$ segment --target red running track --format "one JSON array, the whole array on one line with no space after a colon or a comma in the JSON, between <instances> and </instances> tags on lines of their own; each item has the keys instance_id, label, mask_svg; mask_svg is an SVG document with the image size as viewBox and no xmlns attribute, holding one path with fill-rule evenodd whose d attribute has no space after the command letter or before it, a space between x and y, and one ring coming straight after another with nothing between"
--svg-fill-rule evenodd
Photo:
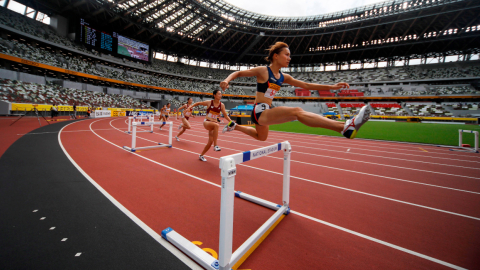
<instances>
[{"instance_id":1,"label":"red running track","mask_svg":"<svg viewBox=\"0 0 480 270\"><path fill-rule=\"evenodd\" d=\"M363 269L367 268L388 269L430 269L457 268L478 269L480 265L480 159L478 154L451 152L447 149L421 145L347 139L275 132L271 132L266 142L256 141L237 131L218 135L222 152L207 152L207 162L198 161L198 156L208 139L199 118L193 119L192 125L171 148L139 151L135 154L120 148L131 143L131 136L126 134L125 118L77 121L67 126L60 135L61 141L66 150L79 166L105 190L158 234L167 227L171 227L191 241L201 241L204 248L218 249L220 198L218 158L287 140L292 143L291 194L292 214L288 215L245 262L239 269ZM282 175L282 157L278 154L241 164L237 170L236 189L274 202L281 201ZM236 198L233 246L237 248L272 215L273 211ZM167 142L168 131L156 129L155 133L139 133L138 146L151 145L155 142Z\"/></svg>"}]
</instances>

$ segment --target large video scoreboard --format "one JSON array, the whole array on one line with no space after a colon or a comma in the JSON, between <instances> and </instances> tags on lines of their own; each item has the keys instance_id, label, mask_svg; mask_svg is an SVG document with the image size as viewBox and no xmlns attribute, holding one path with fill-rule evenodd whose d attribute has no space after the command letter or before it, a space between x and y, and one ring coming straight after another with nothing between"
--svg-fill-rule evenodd
<instances>
[{"instance_id":1,"label":"large video scoreboard","mask_svg":"<svg viewBox=\"0 0 480 270\"><path fill-rule=\"evenodd\" d=\"M105 53L109 53L121 57L128 57L136 60L149 61L150 50L149 49L149 45L133 39L119 35L115 32L100 30L84 20L85 19L80 19L80 24L78 36L78 40L87 46L94 48Z\"/></svg>"}]
</instances>

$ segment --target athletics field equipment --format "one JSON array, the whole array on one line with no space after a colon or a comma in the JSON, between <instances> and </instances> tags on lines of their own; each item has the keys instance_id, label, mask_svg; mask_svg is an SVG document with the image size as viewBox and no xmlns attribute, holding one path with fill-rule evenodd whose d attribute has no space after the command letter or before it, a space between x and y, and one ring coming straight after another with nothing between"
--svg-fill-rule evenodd
<instances>
[{"instance_id":1,"label":"athletics field equipment","mask_svg":"<svg viewBox=\"0 0 480 270\"><path fill-rule=\"evenodd\" d=\"M132 125L132 142L131 147L125 146L122 147L132 152L134 152L137 150L146 149L157 148L166 147L171 148L172 144L173 122L156 122L153 121L149 122L133 122ZM169 124L169 133L168 144L157 143L159 144L157 145L141 147L136 147L136 135L138 131L137 132L137 127L150 126L153 131L153 125L163 125L165 124Z\"/></svg>"},{"instance_id":2,"label":"athletics field equipment","mask_svg":"<svg viewBox=\"0 0 480 270\"><path fill-rule=\"evenodd\" d=\"M128 130L124 132L130 134L132 131L132 122L138 122L139 119L140 121L145 119L149 121L150 122L154 122L154 118L156 118L152 115L153 116L134 116L128 117ZM153 125L151 125L151 129L149 130L140 130L136 132L148 132L153 133Z\"/></svg>"},{"instance_id":3,"label":"athletics field equipment","mask_svg":"<svg viewBox=\"0 0 480 270\"><path fill-rule=\"evenodd\" d=\"M452 151L465 151L470 152L479 153L479 133L478 131L466 130L459 129L459 144L458 148L453 148L449 150ZM468 145L464 145L462 141L463 141L463 133L473 133L474 135L474 147L473 149L467 146L470 146Z\"/></svg>"},{"instance_id":4,"label":"athletics field equipment","mask_svg":"<svg viewBox=\"0 0 480 270\"><path fill-rule=\"evenodd\" d=\"M190 257L195 260L198 264L207 269L218 269L222 270L237 269L276 226L290 211L289 205L290 183L290 166L291 146L289 141L280 143L258 149L222 157L220 159L220 165L222 181L221 186L220 234L219 241L219 259L217 260L194 244L189 241L171 228L164 229L160 235ZM278 152L279 151L284 151L283 177L283 184L282 205L267 201L262 199L239 191L235 192L234 188L235 182L235 177L237 170L236 165ZM233 226L234 197L240 198L277 211L268 220L232 254Z\"/></svg>"}]
</instances>

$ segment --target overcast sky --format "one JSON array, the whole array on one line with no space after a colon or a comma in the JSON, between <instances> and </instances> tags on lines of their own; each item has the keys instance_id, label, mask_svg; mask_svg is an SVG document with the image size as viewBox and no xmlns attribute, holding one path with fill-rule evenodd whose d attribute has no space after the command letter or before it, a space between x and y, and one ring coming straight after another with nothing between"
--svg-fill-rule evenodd
<instances>
[{"instance_id":1,"label":"overcast sky","mask_svg":"<svg viewBox=\"0 0 480 270\"><path fill-rule=\"evenodd\" d=\"M223 0L238 7L257 13L276 16L305 16L316 15L334 12L371 4L385 1L383 0Z\"/></svg>"}]
</instances>

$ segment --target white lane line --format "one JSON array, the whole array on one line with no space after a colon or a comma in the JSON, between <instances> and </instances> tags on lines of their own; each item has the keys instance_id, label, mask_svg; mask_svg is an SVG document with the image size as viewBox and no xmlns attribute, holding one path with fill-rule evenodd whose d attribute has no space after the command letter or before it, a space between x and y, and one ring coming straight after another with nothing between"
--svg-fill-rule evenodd
<instances>
[{"instance_id":1,"label":"white lane line","mask_svg":"<svg viewBox=\"0 0 480 270\"><path fill-rule=\"evenodd\" d=\"M461 267L417 252L395 245L357 232L316 218L307 215L296 211L291 211L291 213L298 215L305 218L328 226L357 236L392 248L433 262L438 263L451 268L456 269L466 269ZM220 186L216 184L212 183L208 181L170 167L140 155L133 152L128 151L130 153L154 163L181 173L203 182L211 184L220 188ZM124 151L127 151L122 147L115 144L109 141L95 133L92 128L92 132L97 136L114 146ZM187 152L193 153L193 152L187 150L183 150L178 148L171 148L174 149L178 149ZM209 158L218 159L210 156L206 156ZM251 167L243 164L239 164L246 167ZM109 124L113 127L111 123L113 120ZM275 174L281 174L280 172ZM148 140L143 138L141 139ZM198 153L194 153L196 155Z\"/></svg>"},{"instance_id":2,"label":"white lane line","mask_svg":"<svg viewBox=\"0 0 480 270\"><path fill-rule=\"evenodd\" d=\"M44 217L40 218L40 220L45 220L46 218L47 217Z\"/></svg>"},{"instance_id":3,"label":"white lane line","mask_svg":"<svg viewBox=\"0 0 480 270\"><path fill-rule=\"evenodd\" d=\"M190 268L196 270L202 270L203 268L199 267L195 262L181 252L152 229L121 204L106 191L97 183L73 160L64 147L61 140L61 134L64 128L70 125L79 122L73 122L63 127L58 134L58 139L60 146L67 157L70 161L84 177L88 180L106 197L119 209L134 222L154 239ZM91 130L91 125L96 122L100 121L105 119L101 119L93 122L89 126L91 131L97 136L103 140L107 141ZM112 144L114 143L108 142Z\"/></svg>"},{"instance_id":4,"label":"white lane line","mask_svg":"<svg viewBox=\"0 0 480 270\"><path fill-rule=\"evenodd\" d=\"M407 253L433 262L455 269L462 269L466 270L467 269L456 265L448 263L426 255L404 248L384 241L353 231L339 226L322 220L311 217L295 211L291 210L291 213L296 214L300 216L322 224L329 226L348 233L352 234L365 239L390 247Z\"/></svg>"},{"instance_id":5,"label":"white lane line","mask_svg":"<svg viewBox=\"0 0 480 270\"><path fill-rule=\"evenodd\" d=\"M464 162L476 163L480 163L480 161L471 160L457 159L442 157L422 155L404 153L385 151L360 148L351 147L352 144L349 144L350 149L357 149L363 151L367 151L379 153L384 153L398 155L412 156L424 158L440 159L447 160L451 161L452 160ZM322 144L318 141L315 143L310 143L302 141L295 140L296 138L291 138L281 137L277 139L283 140L288 139L291 143L295 143L296 147L299 147L323 150L320 148L313 148L310 146L302 146L298 144L306 144L318 146L320 145L324 146L342 148L345 146L340 146L329 144ZM229 134L230 137L238 139L244 139L249 137L239 137L236 135ZM460 155L462 157L471 158L468 156ZM271 139L275 136L269 136L269 139ZM248 136L243 134L242 132L241 135ZM458 155L452 155L455 156L460 156ZM382 147L383 149L386 147ZM334 150L337 151L339 150Z\"/></svg>"},{"instance_id":6,"label":"white lane line","mask_svg":"<svg viewBox=\"0 0 480 270\"><path fill-rule=\"evenodd\" d=\"M410 150L396 146L390 145L379 146L378 144L369 143L367 144L364 143L363 139L356 139L361 142L359 146L363 146L373 148L382 148L395 147L396 149L400 149L403 151L417 152L415 149ZM439 154L451 156L468 157L479 158L474 156L454 154L447 153L444 151L432 151L438 149L435 145L421 144L424 146L429 146L433 148L429 148L430 152L435 154ZM340 142L347 140L347 139L341 137L337 137L325 135L322 137L331 138L336 138L335 143L343 145L351 145L352 143L344 143ZM298 139L298 135L305 135L309 136L312 135L316 136L316 134L295 133L278 131L273 131L273 136L277 136L276 132L283 133L288 133L292 134L293 138ZM408 144L408 142L398 142L390 141L391 144L399 143ZM302 139L314 142L318 142L317 140L309 139ZM381 140L375 140L380 144L385 143ZM278 134L281 138L285 138L285 136ZM418 143L411 143L414 144Z\"/></svg>"},{"instance_id":7,"label":"white lane line","mask_svg":"<svg viewBox=\"0 0 480 270\"><path fill-rule=\"evenodd\" d=\"M65 240L66 242L68 238L63 238L61 241L65 242Z\"/></svg>"},{"instance_id":8,"label":"white lane line","mask_svg":"<svg viewBox=\"0 0 480 270\"><path fill-rule=\"evenodd\" d=\"M358 153L352 151L348 153L352 155L357 155L373 157L385 159L399 160L418 163L422 163L436 165L453 167L458 168L464 168L469 169L480 170L480 167L471 167L461 166L450 164L439 163L423 161L408 159L396 158L392 157L380 156ZM341 151L337 150L328 149L322 148L317 148L309 146L303 146L299 145L295 142L294 146L296 147L305 148L313 150L317 150L328 151L337 153L341 153ZM268 145L272 143L270 142L266 142L256 141L254 142L261 143ZM203 135L205 134L199 131L193 131L191 132L199 133ZM238 139L243 139L245 138L240 138L231 136L233 137L231 138ZM296 151L296 152L304 154L308 154L310 153L300 152ZM194 136L191 134L185 134L188 136ZM225 141L229 142L229 141L222 139L217 139L220 140ZM294 140L289 142L294 143ZM454 160L449 158L448 158L448 160Z\"/></svg>"},{"instance_id":9,"label":"white lane line","mask_svg":"<svg viewBox=\"0 0 480 270\"><path fill-rule=\"evenodd\" d=\"M461 175L432 171L425 170L412 168L410 167L404 167L392 165L377 163L365 161L348 159L344 158L337 157L324 155L319 155L308 153L297 151L294 152L297 153L314 156L325 158L337 159L354 162L365 163L373 165L391 167L401 169L419 171L427 173L439 174L457 177L468 178L473 179L480 180L480 178L476 177ZM219 141L223 141L232 143L237 144L247 145L256 147L260 147L263 145L261 145L242 143L236 141L232 141L221 139L216 139ZM332 168L340 169L341 168L333 167L329 167ZM295 143L293 147L298 147ZM297 162L303 163L300 161L296 161ZM292 159L292 161L295 161L295 160ZM307 164L311 164L309 163L304 163ZM310 149L314 149L312 148L310 147ZM204 135L201 136L204 137Z\"/></svg>"},{"instance_id":10,"label":"white lane line","mask_svg":"<svg viewBox=\"0 0 480 270\"><path fill-rule=\"evenodd\" d=\"M78 253L76 253L75 257L77 257L81 256L82 253L80 252Z\"/></svg>"},{"instance_id":11,"label":"white lane line","mask_svg":"<svg viewBox=\"0 0 480 270\"><path fill-rule=\"evenodd\" d=\"M382 196L360 191L337 186L325 183L303 178L290 175L290 177L304 181L327 186L361 194L374 197L388 200L396 202L410 205L441 212L464 217L473 219L480 220L480 218L475 217L444 210L426 206L412 203L391 198ZM479 192L468 191L445 187L428 184L420 183L407 180L385 177L389 179L394 180L412 183L441 188L458 191L476 194L480 194ZM243 164L239 165L263 171L279 175L284 175L281 173L272 171L264 169ZM198 154L191 151L176 147L172 148L197 155ZM243 151L231 148L223 147L224 149L228 149L237 152L243 152ZM138 136L136 137L147 141L154 142L154 141ZM202 143L185 139L185 141L193 142L198 144L202 144ZM310 165L331 168L327 166L319 165L315 164ZM206 157L214 159L219 159L211 156L205 155ZM284 160L281 158L267 156L267 157L277 159ZM371 174L363 173L370 176L377 176ZM109 125L115 128L112 124L112 120ZM167 136L158 133L153 133L163 136ZM343 171L347 171L349 170L339 169Z\"/></svg>"},{"instance_id":12,"label":"white lane line","mask_svg":"<svg viewBox=\"0 0 480 270\"><path fill-rule=\"evenodd\" d=\"M38 210L34 210L31 212L38 212Z\"/></svg>"},{"instance_id":13,"label":"white lane line","mask_svg":"<svg viewBox=\"0 0 480 270\"><path fill-rule=\"evenodd\" d=\"M298 136L308 137L315 136L319 136L315 134L297 133L292 132L278 131L270 130L269 138L282 139L288 138L290 142L294 139L299 139ZM302 140L297 142L308 144L318 145L322 145L336 147L344 147L342 146L336 146L329 144L319 144L319 140L309 139L302 138ZM451 156L456 156L470 158L478 158L474 156L445 153L444 151L430 151L434 154L439 154ZM341 143L341 140L346 140L345 138L332 136L322 135L322 137L325 137L338 139L339 143L335 140L336 144L343 145L351 146L353 143ZM388 146L368 146L374 144L369 144L365 147L384 148L388 148ZM410 144L407 142L399 142L389 141L393 144L397 143L406 144ZM362 143L364 139L358 139L356 140L362 142L360 146L366 146ZM355 148L360 149L367 151L375 151L377 150L370 150L362 148ZM293 137L286 137L283 133L289 134ZM435 145L421 144L423 145L427 145L433 148ZM416 150L404 150L407 151L416 152ZM392 152L388 153L402 154L403 153ZM421 156L424 157L437 158L430 156ZM311 141L315 143L309 143L304 141ZM374 140L383 143L385 142L379 140ZM480 161L468 161L471 162L480 162ZM282 133L281 135L275 133ZM377 151L379 152L385 152L383 151ZM200 127L201 125L196 124ZM411 143L414 144L419 144L417 143ZM275 137L278 135L280 137ZM368 138L364 140L369 140ZM402 149L401 147L397 149ZM447 157L443 159L448 159Z\"/></svg>"},{"instance_id":14,"label":"white lane line","mask_svg":"<svg viewBox=\"0 0 480 270\"><path fill-rule=\"evenodd\" d=\"M54 230L55 228L56 227L52 227L48 230Z\"/></svg>"}]
</instances>

